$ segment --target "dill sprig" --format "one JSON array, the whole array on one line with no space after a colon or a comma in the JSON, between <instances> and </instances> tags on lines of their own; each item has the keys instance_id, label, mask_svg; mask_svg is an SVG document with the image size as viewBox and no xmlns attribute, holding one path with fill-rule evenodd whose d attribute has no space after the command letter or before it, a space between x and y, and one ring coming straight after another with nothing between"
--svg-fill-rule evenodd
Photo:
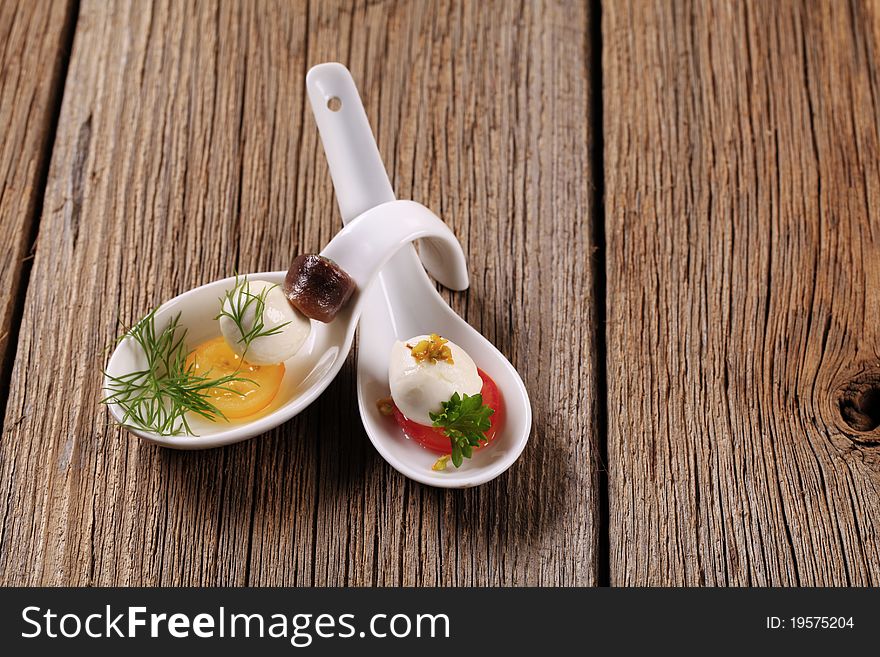
<instances>
[{"instance_id":1,"label":"dill sprig","mask_svg":"<svg viewBox=\"0 0 880 657\"><path fill-rule=\"evenodd\" d=\"M115 377L105 371L108 394L100 403L119 405L124 413L121 424L167 436L193 434L186 415L191 412L212 421L219 417L226 419L222 412L210 402L206 392L210 389L232 390L224 386L234 382L250 380L233 374L215 378L196 374L192 363L187 367L186 328L180 326L180 314L175 315L163 330L157 332L155 324L155 309L125 333L119 339L129 337L139 345L146 359L146 368Z\"/></svg>"},{"instance_id":2,"label":"dill sprig","mask_svg":"<svg viewBox=\"0 0 880 657\"><path fill-rule=\"evenodd\" d=\"M247 351L251 343L258 338L276 335L291 322L285 322L270 328L265 328L264 313L267 295L277 284L265 287L257 293L252 293L247 276L240 277L236 274L234 287L226 291L223 297L219 298L221 308L220 312L215 318L227 317L234 323L240 336L238 342L244 345L242 359ZM249 310L253 310L253 322L249 329L245 327L245 318Z\"/></svg>"}]
</instances>

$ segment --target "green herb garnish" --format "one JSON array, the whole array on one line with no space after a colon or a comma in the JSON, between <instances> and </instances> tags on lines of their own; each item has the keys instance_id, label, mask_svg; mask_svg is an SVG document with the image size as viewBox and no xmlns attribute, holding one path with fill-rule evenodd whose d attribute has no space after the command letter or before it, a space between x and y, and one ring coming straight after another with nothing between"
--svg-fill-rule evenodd
<instances>
[{"instance_id":1,"label":"green herb garnish","mask_svg":"<svg viewBox=\"0 0 880 657\"><path fill-rule=\"evenodd\" d=\"M286 322L267 329L264 320L264 313L267 294L278 285L265 286L259 293L251 293L250 284L246 276L240 278L236 275L235 286L225 292L224 296L219 299L221 306L220 312L215 319L226 317L233 321L240 335L238 342L244 345L242 360L250 345L257 338L275 335L291 322ZM249 329L245 329L245 318L249 310L253 311L253 323Z\"/></svg>"},{"instance_id":2,"label":"green herb garnish","mask_svg":"<svg viewBox=\"0 0 880 657\"><path fill-rule=\"evenodd\" d=\"M131 338L140 346L147 362L146 368L119 376L111 376L106 372L108 394L100 403L118 405L125 411L121 424L167 436L193 433L186 417L187 413L192 412L212 421L219 417L225 419L223 413L209 401L206 394L209 389L231 390L226 385L235 382L249 380L234 374L213 378L196 374L192 363L187 367L186 329L179 325L180 314L173 317L162 331L157 332L155 324L155 309L125 333L119 339Z\"/></svg>"},{"instance_id":3,"label":"green herb garnish","mask_svg":"<svg viewBox=\"0 0 880 657\"><path fill-rule=\"evenodd\" d=\"M442 411L438 413L428 413L435 427L442 428L451 441L451 457L455 467L460 467L464 458L471 458L473 449L488 441L484 433L491 428L490 416L496 412L490 407L483 404L482 395L478 394L471 396L465 394L461 397L456 391L448 402L441 402Z\"/></svg>"}]
</instances>

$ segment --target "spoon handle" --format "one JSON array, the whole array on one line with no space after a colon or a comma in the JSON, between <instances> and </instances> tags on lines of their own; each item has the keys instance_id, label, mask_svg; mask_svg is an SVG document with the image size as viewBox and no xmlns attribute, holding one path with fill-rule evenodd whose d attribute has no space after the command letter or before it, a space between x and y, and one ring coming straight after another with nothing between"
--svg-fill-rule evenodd
<instances>
[{"instance_id":1,"label":"spoon handle","mask_svg":"<svg viewBox=\"0 0 880 657\"><path fill-rule=\"evenodd\" d=\"M379 152L355 83L348 69L338 63L325 63L310 68L306 78L307 92L326 156L343 222L347 222L376 206L396 199Z\"/></svg>"},{"instance_id":2,"label":"spoon handle","mask_svg":"<svg viewBox=\"0 0 880 657\"><path fill-rule=\"evenodd\" d=\"M360 290L367 290L384 266L401 250L410 249L412 270L424 274L410 245L414 240L421 240L422 257L425 265L439 283L451 289L462 290L468 287L467 263L460 244L448 226L428 209L415 202L401 200L378 207L361 215L338 232L320 254L334 261L351 276Z\"/></svg>"}]
</instances>

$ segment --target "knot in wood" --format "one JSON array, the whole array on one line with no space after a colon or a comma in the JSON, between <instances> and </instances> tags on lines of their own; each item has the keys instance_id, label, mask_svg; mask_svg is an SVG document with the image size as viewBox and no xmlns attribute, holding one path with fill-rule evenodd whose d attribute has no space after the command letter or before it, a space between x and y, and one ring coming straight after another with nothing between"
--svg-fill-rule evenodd
<instances>
[{"instance_id":1,"label":"knot in wood","mask_svg":"<svg viewBox=\"0 0 880 657\"><path fill-rule=\"evenodd\" d=\"M861 374L845 384L837 392L837 403L841 418L846 427L857 434L854 439L863 442L880 443L880 370Z\"/></svg>"}]
</instances>

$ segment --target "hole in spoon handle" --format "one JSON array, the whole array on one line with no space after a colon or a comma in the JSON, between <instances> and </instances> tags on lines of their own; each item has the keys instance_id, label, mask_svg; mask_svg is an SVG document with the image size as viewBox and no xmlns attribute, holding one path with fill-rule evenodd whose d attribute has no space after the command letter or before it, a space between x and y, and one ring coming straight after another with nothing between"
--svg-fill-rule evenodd
<instances>
[{"instance_id":1,"label":"hole in spoon handle","mask_svg":"<svg viewBox=\"0 0 880 657\"><path fill-rule=\"evenodd\" d=\"M326 156L343 222L346 223L366 211L379 205L396 199L379 152L356 86L350 73L343 65L336 63L324 63L311 68L306 77L307 92Z\"/></svg>"}]
</instances>

